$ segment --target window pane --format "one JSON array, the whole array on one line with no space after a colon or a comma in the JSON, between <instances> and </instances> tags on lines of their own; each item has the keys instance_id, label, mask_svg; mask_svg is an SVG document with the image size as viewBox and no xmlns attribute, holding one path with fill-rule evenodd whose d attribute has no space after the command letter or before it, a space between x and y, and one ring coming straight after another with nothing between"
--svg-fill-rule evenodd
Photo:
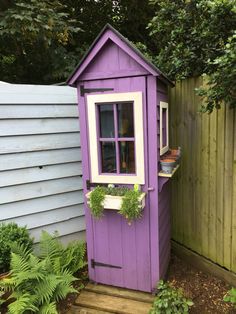
<instances>
[{"instance_id":1,"label":"window pane","mask_svg":"<svg viewBox=\"0 0 236 314\"><path fill-rule=\"evenodd\" d=\"M134 124L133 107L133 103L131 102L127 103L119 103L117 107L118 109L118 129L119 137L134 137Z\"/></svg>"},{"instance_id":2,"label":"window pane","mask_svg":"<svg viewBox=\"0 0 236 314\"><path fill-rule=\"evenodd\" d=\"M127 173L132 174L130 173L135 173L135 161L134 142L132 141L123 141L119 143L120 159L120 172L123 173Z\"/></svg>"},{"instance_id":3,"label":"window pane","mask_svg":"<svg viewBox=\"0 0 236 314\"><path fill-rule=\"evenodd\" d=\"M105 138L114 138L114 118L113 105L111 104L100 104L99 106L98 104L99 111L99 115L100 133L100 137Z\"/></svg>"},{"instance_id":4,"label":"window pane","mask_svg":"<svg viewBox=\"0 0 236 314\"><path fill-rule=\"evenodd\" d=\"M101 160L102 166L102 173L116 173L116 155L115 142L101 142L101 156L102 162Z\"/></svg>"}]
</instances>

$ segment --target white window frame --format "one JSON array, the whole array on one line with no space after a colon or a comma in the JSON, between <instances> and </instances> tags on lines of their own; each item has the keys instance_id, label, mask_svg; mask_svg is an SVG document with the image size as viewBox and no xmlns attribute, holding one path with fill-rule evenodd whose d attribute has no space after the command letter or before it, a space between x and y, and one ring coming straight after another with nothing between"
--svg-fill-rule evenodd
<instances>
[{"instance_id":1,"label":"white window frame","mask_svg":"<svg viewBox=\"0 0 236 314\"><path fill-rule=\"evenodd\" d=\"M162 155L166 153L169 149L169 116L168 103L160 101L160 155ZM167 110L166 111L166 144L167 145L163 146L163 109Z\"/></svg>"},{"instance_id":2,"label":"white window frame","mask_svg":"<svg viewBox=\"0 0 236 314\"><path fill-rule=\"evenodd\" d=\"M99 94L95 95L88 95L86 99L87 99L88 130L90 157L91 182L98 183L131 184L145 184L144 161L144 148L143 115L142 96L142 92L129 92L127 93ZM99 174L98 141L96 111L96 104L103 103L113 103L115 102L133 102L134 106L134 127L135 149L135 162L136 174Z\"/></svg>"}]
</instances>

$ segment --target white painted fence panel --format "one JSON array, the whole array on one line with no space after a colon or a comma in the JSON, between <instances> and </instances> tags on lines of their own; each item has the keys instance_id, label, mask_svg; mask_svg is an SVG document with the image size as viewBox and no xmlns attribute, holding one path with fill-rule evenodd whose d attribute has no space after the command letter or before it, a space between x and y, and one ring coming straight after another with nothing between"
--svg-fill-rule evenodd
<instances>
[{"instance_id":1,"label":"white painted fence panel","mask_svg":"<svg viewBox=\"0 0 236 314\"><path fill-rule=\"evenodd\" d=\"M16 185L38 181L42 181L55 179L60 178L82 175L82 167L81 162L77 163L73 163L54 165L46 166L42 166L31 168L20 169L13 171L12 170L8 171L3 171L0 176L0 187L4 187L14 185Z\"/></svg>"},{"instance_id":2,"label":"white painted fence panel","mask_svg":"<svg viewBox=\"0 0 236 314\"><path fill-rule=\"evenodd\" d=\"M57 230L64 240L71 240L83 237L85 228L83 206L81 155L79 125L76 90L71 87L0 84L0 222L7 222L14 221L21 225L26 225L38 242L42 229L52 233Z\"/></svg>"},{"instance_id":3,"label":"white painted fence panel","mask_svg":"<svg viewBox=\"0 0 236 314\"><path fill-rule=\"evenodd\" d=\"M29 229L37 228L40 226L45 226L45 221L47 225L49 225L63 221L65 222L74 218L81 216L83 216L83 204L78 204L80 205L75 205L68 207L64 207L53 210L57 212L49 211L48 211L41 213L41 212L33 214L35 216L30 215L26 216L18 217L17 222L18 220L18 224L23 225L27 225ZM14 221L14 219L10 219L5 221L6 222L10 222Z\"/></svg>"},{"instance_id":4,"label":"white painted fence panel","mask_svg":"<svg viewBox=\"0 0 236 314\"><path fill-rule=\"evenodd\" d=\"M0 221L1 221L13 218L21 217L33 214L42 213L51 210L83 203L83 193L81 189L77 191L69 192L47 196L45 197L35 198L27 200L10 203L0 205Z\"/></svg>"},{"instance_id":5,"label":"white painted fence panel","mask_svg":"<svg viewBox=\"0 0 236 314\"><path fill-rule=\"evenodd\" d=\"M8 203L28 199L41 197L56 194L82 189L82 183L80 177L73 177L69 178L66 178L54 180L45 181L41 182L36 182L28 184L19 185L1 188L0 191L0 204Z\"/></svg>"},{"instance_id":6,"label":"white painted fence panel","mask_svg":"<svg viewBox=\"0 0 236 314\"><path fill-rule=\"evenodd\" d=\"M0 95L2 104L37 104L35 105L42 104L49 104L53 103L62 104L77 104L77 96L75 88L70 88L66 86L56 86L48 85L50 86L42 85L35 85L13 84L0 85Z\"/></svg>"},{"instance_id":7,"label":"white painted fence panel","mask_svg":"<svg viewBox=\"0 0 236 314\"><path fill-rule=\"evenodd\" d=\"M68 235L68 229L70 230L70 234L74 234L77 235L78 233L78 229L81 230L83 230L85 225L85 220L84 216L80 216L82 217L78 217L65 222L64 221L59 223L47 225L44 226L43 229L50 233L56 232L55 231L55 230L59 232L60 236L64 236ZM40 227L33 229L31 229L31 233L33 237L34 237L36 242L39 240L42 229L41 225ZM84 235L83 233L82 236Z\"/></svg>"},{"instance_id":8,"label":"white painted fence panel","mask_svg":"<svg viewBox=\"0 0 236 314\"><path fill-rule=\"evenodd\" d=\"M78 146L78 148L71 148L56 150L41 151L35 152L31 152L16 154L8 154L0 155L0 171L7 170L23 168L39 166L46 165L59 164L73 162L81 161L81 150Z\"/></svg>"},{"instance_id":9,"label":"white painted fence panel","mask_svg":"<svg viewBox=\"0 0 236 314\"><path fill-rule=\"evenodd\" d=\"M80 140L79 133L64 133L62 134L57 134L35 135L20 136L12 137L13 136L7 137L2 137L1 139L0 154L11 153L23 152L30 151L36 151L54 149L78 147L80 146Z\"/></svg>"},{"instance_id":10,"label":"white painted fence panel","mask_svg":"<svg viewBox=\"0 0 236 314\"><path fill-rule=\"evenodd\" d=\"M76 106L74 105L36 105L38 106L32 105L1 105L0 118L1 119L12 119L41 118L60 118L77 117L78 115L78 111Z\"/></svg>"},{"instance_id":11,"label":"white painted fence panel","mask_svg":"<svg viewBox=\"0 0 236 314\"><path fill-rule=\"evenodd\" d=\"M44 119L24 119L2 120L0 123L0 136L21 135L56 133L77 132L79 131L79 127L78 118L52 118L50 119L46 118Z\"/></svg>"}]
</instances>

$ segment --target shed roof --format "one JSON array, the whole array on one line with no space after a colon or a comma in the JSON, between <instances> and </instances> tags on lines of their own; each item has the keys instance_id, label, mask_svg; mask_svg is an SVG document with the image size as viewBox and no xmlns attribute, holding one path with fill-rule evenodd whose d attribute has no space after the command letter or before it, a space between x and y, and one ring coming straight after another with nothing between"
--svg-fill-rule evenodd
<instances>
[{"instance_id":1,"label":"shed roof","mask_svg":"<svg viewBox=\"0 0 236 314\"><path fill-rule=\"evenodd\" d=\"M164 74L151 62L126 38L114 28L110 24L106 24L105 26L96 38L86 53L83 57L78 64L75 69L69 77L67 81L68 85L74 86L76 82L87 67L106 43L110 39L134 59L138 63L151 74L158 77L164 82L169 85L174 86L174 83Z\"/></svg>"}]
</instances>

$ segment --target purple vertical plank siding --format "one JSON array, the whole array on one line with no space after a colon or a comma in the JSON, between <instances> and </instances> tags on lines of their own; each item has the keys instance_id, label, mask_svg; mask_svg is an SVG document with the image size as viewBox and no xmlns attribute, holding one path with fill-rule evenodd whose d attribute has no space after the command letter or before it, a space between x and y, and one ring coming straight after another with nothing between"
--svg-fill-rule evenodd
<instances>
[{"instance_id":1,"label":"purple vertical plank siding","mask_svg":"<svg viewBox=\"0 0 236 314\"><path fill-rule=\"evenodd\" d=\"M89 180L90 176L89 162L88 158L89 154L88 139L87 121L86 119L87 115L86 110L86 105L84 101L84 98L80 96L79 90L80 88L80 84L77 85L78 95L79 112L80 120L80 125L81 147L82 162L83 178L83 182L84 200L84 204L86 223L86 229L87 251L87 255L89 261L94 258L94 252L93 229L93 224L89 209L88 209L86 197L85 196L88 191L86 187L86 180ZM91 280L94 280L95 272L94 274L94 269L91 268L91 264L88 262L88 267Z\"/></svg>"},{"instance_id":2,"label":"purple vertical plank siding","mask_svg":"<svg viewBox=\"0 0 236 314\"><path fill-rule=\"evenodd\" d=\"M156 70L138 54L115 32L108 28L95 43L78 69L70 78L69 84L77 83L81 131L81 135L84 193L87 194L86 181L91 179L90 172L89 144L87 120L87 104L86 100L87 94L83 97L80 96L80 85L84 85L84 88L113 88L113 90L101 93L116 93L141 91L143 96L144 157L145 183L141 188L146 194L146 203L143 213L143 217L130 226L124 218L115 211L105 209L104 216L100 221L92 218L85 198L86 231L88 254L89 275L90 279L101 283L150 292L156 287L158 280L164 276L167 269L170 253L170 223L168 183L164 185L160 193L158 191L158 171L160 155L159 140L159 107L160 101L167 101L167 85L156 78L160 73ZM117 266L122 268L100 267L91 268L91 259L101 263ZM140 144L135 141L135 145Z\"/></svg>"},{"instance_id":3,"label":"purple vertical plank siding","mask_svg":"<svg viewBox=\"0 0 236 314\"><path fill-rule=\"evenodd\" d=\"M159 200L158 199L159 222L159 247L160 249L159 254L159 258L161 262L160 265L160 278L165 278L166 272L168 267L170 256L170 239L171 235L170 216L170 204L169 200L170 196L169 190L169 186L168 182L163 185L160 193L158 194ZM167 87L159 80L157 80L157 96L158 100L157 105L158 117L159 115L160 109L159 107L160 101L168 102ZM159 145L159 140L160 136L159 131L160 125L160 121L161 120L157 119L157 124L158 131L157 133L158 143ZM160 154L160 149L158 144L158 155ZM164 128L166 128L164 120Z\"/></svg>"},{"instance_id":4,"label":"purple vertical plank siding","mask_svg":"<svg viewBox=\"0 0 236 314\"><path fill-rule=\"evenodd\" d=\"M159 244L158 221L158 199L157 172L158 174L157 162L159 153L157 149L157 103L160 101L157 99L156 84L156 78L152 76L148 76L147 81L147 91L148 113L148 134L147 138L148 142L149 170L148 168L149 180L148 185L153 190L149 192L150 221L150 241L151 263L151 286L154 290L159 279L159 269L160 265L159 254Z\"/></svg>"}]
</instances>

